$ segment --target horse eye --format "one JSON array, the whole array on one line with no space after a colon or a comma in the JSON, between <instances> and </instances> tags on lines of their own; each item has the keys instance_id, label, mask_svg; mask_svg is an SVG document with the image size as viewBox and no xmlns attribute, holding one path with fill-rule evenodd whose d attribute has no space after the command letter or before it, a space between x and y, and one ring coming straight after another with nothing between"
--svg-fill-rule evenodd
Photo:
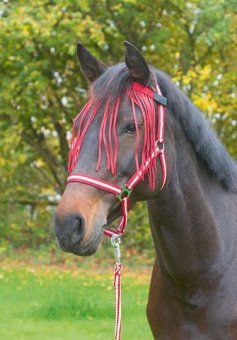
<instances>
[{"instance_id":1,"label":"horse eye","mask_svg":"<svg viewBox=\"0 0 237 340\"><path fill-rule=\"evenodd\" d=\"M136 132L136 127L135 123L130 123L126 125L124 129L125 134L126 133L129 133Z\"/></svg>"}]
</instances>

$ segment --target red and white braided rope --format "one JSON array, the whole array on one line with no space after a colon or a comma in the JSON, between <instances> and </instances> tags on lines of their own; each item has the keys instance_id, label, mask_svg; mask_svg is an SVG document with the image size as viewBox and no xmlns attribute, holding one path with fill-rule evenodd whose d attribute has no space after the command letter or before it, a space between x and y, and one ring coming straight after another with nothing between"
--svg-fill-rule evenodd
<instances>
[{"instance_id":1,"label":"red and white braided rope","mask_svg":"<svg viewBox=\"0 0 237 340\"><path fill-rule=\"evenodd\" d=\"M121 263L116 263L114 269L114 282L115 302L115 340L120 340L121 336L121 274L123 267Z\"/></svg>"}]
</instances>

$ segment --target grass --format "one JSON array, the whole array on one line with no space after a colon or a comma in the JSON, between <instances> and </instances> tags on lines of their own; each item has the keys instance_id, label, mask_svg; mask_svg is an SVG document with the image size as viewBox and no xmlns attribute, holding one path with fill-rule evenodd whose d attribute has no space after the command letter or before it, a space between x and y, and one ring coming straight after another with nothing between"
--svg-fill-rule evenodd
<instances>
[{"instance_id":1,"label":"grass","mask_svg":"<svg viewBox=\"0 0 237 340\"><path fill-rule=\"evenodd\" d=\"M11 264L4 264L0 270L0 340L23 340L27 339L38 340L63 340L75 340L113 339L114 325L114 299L112 281L112 272L99 271L95 267L90 270L74 268L67 269L54 266L35 267L31 265L20 267ZM122 284L122 340L151 340L152 336L147 323L145 312L149 282L149 274L137 274L136 270L129 271L125 268L123 273Z\"/></svg>"}]
</instances>

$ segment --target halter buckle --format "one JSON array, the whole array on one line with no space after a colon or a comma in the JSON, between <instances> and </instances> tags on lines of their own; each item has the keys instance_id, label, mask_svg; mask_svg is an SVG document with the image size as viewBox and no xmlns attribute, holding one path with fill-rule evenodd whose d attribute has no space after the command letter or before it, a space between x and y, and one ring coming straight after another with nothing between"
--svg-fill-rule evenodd
<instances>
[{"instance_id":1,"label":"halter buckle","mask_svg":"<svg viewBox=\"0 0 237 340\"><path fill-rule=\"evenodd\" d=\"M159 93L155 92L153 94L153 99L157 102L163 106L167 106L167 98L158 94Z\"/></svg>"},{"instance_id":2,"label":"halter buckle","mask_svg":"<svg viewBox=\"0 0 237 340\"><path fill-rule=\"evenodd\" d=\"M126 187L128 186L124 185L121 187L121 191L117 196L116 194L117 199L121 202L123 198L127 198L130 197L132 191L133 190Z\"/></svg>"}]
</instances>

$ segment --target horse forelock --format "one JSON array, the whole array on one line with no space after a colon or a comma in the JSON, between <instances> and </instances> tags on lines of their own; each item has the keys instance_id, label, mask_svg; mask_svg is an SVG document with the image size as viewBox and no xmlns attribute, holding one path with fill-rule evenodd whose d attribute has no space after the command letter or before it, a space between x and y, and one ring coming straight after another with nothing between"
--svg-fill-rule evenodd
<instances>
[{"instance_id":1,"label":"horse forelock","mask_svg":"<svg viewBox=\"0 0 237 340\"><path fill-rule=\"evenodd\" d=\"M112 176L116 174L118 159L118 153L119 147L116 127L117 128L118 115L126 96L129 100L134 121L136 128L136 145L134 155L134 161L138 172L141 166L151 154L154 150L156 140L158 136L159 125L157 121L157 115L158 105L153 99L142 93L131 88L132 81L129 77L126 69L123 64L119 64L105 72L93 85L90 92L91 97L79 114L74 120L70 152L69 154L68 171L71 172L74 168L79 157L84 138L91 124L102 110L101 122L99 127L98 148L98 156L95 162L95 167L97 171L101 165L102 152L104 151L106 156L106 168L111 172ZM155 160L151 165L147 173L148 178L151 189L155 188L157 172ZM141 137L139 131L137 117L137 110L140 110L142 116L144 128L144 133L141 148Z\"/></svg>"}]
</instances>

